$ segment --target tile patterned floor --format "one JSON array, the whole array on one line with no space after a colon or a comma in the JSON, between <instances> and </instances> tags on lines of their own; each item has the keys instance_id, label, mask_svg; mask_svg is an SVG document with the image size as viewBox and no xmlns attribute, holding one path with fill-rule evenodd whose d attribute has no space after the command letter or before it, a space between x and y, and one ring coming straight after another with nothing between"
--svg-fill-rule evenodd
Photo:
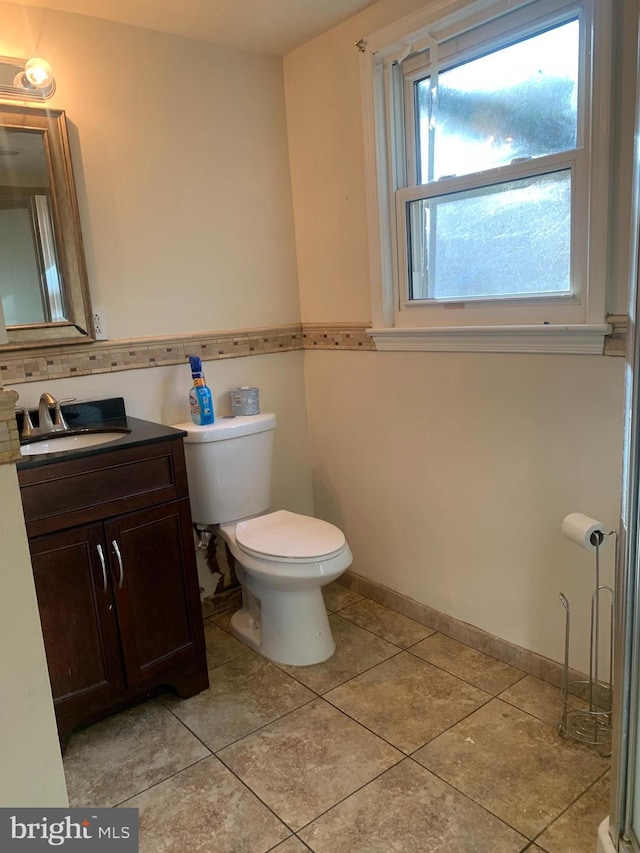
<instances>
[{"instance_id":1,"label":"tile patterned floor","mask_svg":"<svg viewBox=\"0 0 640 853\"><path fill-rule=\"evenodd\" d=\"M278 666L263 659L230 635L229 612L205 616L210 689L184 702L167 693L74 734L64 759L71 805L137 807L140 812L140 853L303 853L310 850L324 853L589 853L595 849L597 826L608 811L609 764L588 747L560 738L554 728L561 710L558 690L334 583L324 591L338 650L329 662L311 667Z\"/></svg>"}]
</instances>

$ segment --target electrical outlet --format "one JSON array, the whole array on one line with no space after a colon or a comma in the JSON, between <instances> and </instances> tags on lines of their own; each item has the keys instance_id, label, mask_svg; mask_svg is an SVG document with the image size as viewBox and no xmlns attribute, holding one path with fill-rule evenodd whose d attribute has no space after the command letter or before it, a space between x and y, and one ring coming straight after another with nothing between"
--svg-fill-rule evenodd
<instances>
[{"instance_id":1,"label":"electrical outlet","mask_svg":"<svg viewBox=\"0 0 640 853\"><path fill-rule=\"evenodd\" d=\"M108 333L106 321L106 315L104 309L100 307L93 307L93 316L94 328L96 340L104 340L108 339Z\"/></svg>"}]
</instances>

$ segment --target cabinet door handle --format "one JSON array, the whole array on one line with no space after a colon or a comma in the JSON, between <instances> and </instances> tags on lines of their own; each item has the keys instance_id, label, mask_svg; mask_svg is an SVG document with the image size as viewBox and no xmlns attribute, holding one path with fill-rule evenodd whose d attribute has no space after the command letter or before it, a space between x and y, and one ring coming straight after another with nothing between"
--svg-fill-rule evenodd
<instances>
[{"instance_id":1,"label":"cabinet door handle","mask_svg":"<svg viewBox=\"0 0 640 853\"><path fill-rule=\"evenodd\" d=\"M97 544L97 550L102 570L102 591L105 592L107 591L107 581L106 566L104 554L103 549L101 544Z\"/></svg>"},{"instance_id":2,"label":"cabinet door handle","mask_svg":"<svg viewBox=\"0 0 640 853\"><path fill-rule=\"evenodd\" d=\"M112 544L116 557L118 561L119 570L119 574L118 587L122 588L124 580L124 571L122 558L120 550L117 541L112 539Z\"/></svg>"}]
</instances>

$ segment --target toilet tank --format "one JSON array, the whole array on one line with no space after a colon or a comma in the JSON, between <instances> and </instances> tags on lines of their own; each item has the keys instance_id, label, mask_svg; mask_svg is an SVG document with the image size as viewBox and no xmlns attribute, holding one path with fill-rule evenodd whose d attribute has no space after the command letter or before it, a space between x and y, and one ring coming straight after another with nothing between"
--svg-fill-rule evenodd
<instances>
[{"instance_id":1,"label":"toilet tank","mask_svg":"<svg viewBox=\"0 0 640 853\"><path fill-rule=\"evenodd\" d=\"M258 415L221 418L212 425L198 426L190 422L174 425L187 432L184 444L192 517L194 522L204 525L227 523L265 512L270 507L273 435L277 420L274 414L264 413Z\"/></svg>"}]
</instances>

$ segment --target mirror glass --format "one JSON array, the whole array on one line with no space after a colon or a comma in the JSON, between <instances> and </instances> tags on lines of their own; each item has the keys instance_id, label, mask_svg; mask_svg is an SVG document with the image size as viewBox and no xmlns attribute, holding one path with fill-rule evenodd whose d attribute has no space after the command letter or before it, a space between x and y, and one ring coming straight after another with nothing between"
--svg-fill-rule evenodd
<instances>
[{"instance_id":1,"label":"mirror glass","mask_svg":"<svg viewBox=\"0 0 640 853\"><path fill-rule=\"evenodd\" d=\"M29 346L93 340L86 272L64 113L60 111L0 105L0 294L10 346Z\"/></svg>"}]
</instances>

